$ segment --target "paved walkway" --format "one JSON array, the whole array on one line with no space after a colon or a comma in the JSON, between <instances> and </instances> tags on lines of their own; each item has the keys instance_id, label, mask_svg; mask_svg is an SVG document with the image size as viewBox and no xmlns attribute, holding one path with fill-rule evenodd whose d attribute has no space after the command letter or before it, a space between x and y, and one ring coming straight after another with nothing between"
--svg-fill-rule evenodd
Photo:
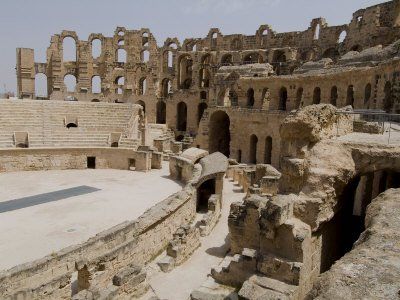
<instances>
[{"instance_id":1,"label":"paved walkway","mask_svg":"<svg viewBox=\"0 0 400 300\"><path fill-rule=\"evenodd\" d=\"M146 300L153 296L157 296L161 299L176 300L186 300L190 298L190 293L201 285L207 278L207 276L210 272L212 267L217 266L223 259L229 248L228 241L228 219L231 203L242 200L245 194L240 191L240 188L227 179L224 180L223 203L221 218L216 226L209 236L201 238L201 245L188 260L168 273L162 273L156 264L157 260L162 258L165 254L163 254L153 263L148 268L148 278L152 289L140 299Z\"/></svg>"},{"instance_id":2,"label":"paved walkway","mask_svg":"<svg viewBox=\"0 0 400 300\"><path fill-rule=\"evenodd\" d=\"M80 243L102 231L106 230L127 220L133 220L140 216L149 208L181 189L181 185L168 178L169 171L166 164L162 170L153 170L147 173L130 171L114 170L74 170L52 171L38 171L7 173L0 174L1 187L0 192L0 205L18 209L0 213L0 270L8 269L16 265L38 259L68 246ZM89 193L77 193L67 199L65 192L83 192L81 186L87 186L99 190ZM38 204L31 206L27 205L25 200L32 201ZM49 201L57 198L58 201ZM45 203L39 203L43 199Z\"/></svg>"}]
</instances>

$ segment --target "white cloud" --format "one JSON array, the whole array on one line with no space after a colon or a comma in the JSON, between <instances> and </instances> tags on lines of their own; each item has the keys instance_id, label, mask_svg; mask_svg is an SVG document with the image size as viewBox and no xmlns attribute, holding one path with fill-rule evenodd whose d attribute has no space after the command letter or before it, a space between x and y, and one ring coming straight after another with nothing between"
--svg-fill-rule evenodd
<instances>
[{"instance_id":1,"label":"white cloud","mask_svg":"<svg viewBox=\"0 0 400 300\"><path fill-rule=\"evenodd\" d=\"M191 0L182 1L181 7L183 12L189 14L201 14L207 12L212 13L216 13L226 15L238 12L243 10L247 10L264 9L275 5L281 2L281 0Z\"/></svg>"}]
</instances>

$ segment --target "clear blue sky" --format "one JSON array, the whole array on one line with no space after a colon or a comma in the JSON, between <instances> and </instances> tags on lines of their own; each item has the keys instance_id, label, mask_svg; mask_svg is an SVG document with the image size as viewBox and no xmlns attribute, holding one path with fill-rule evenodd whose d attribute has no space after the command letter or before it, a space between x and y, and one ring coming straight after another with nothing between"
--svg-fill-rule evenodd
<instances>
[{"instance_id":1,"label":"clear blue sky","mask_svg":"<svg viewBox=\"0 0 400 300\"><path fill-rule=\"evenodd\" d=\"M35 61L40 62L45 62L45 54L52 34L59 33L64 29L73 30L77 32L80 39L86 40L90 33L102 33L108 36L112 36L116 26L123 26L129 29L137 29L148 27L156 37L159 45L168 37L178 37L182 42L185 37L204 37L211 27L219 27L223 34L241 33L253 35L261 24L270 24L275 31L281 32L303 30L307 28L312 18L325 17L329 25L337 25L350 22L353 11L383 2L383 0L336 0L332 1L324 0L120 0L116 1L96 0L1 0L0 35L0 92L4 90L3 85L6 84L8 90L16 91L15 59L15 49L18 47L35 48Z\"/></svg>"}]
</instances>

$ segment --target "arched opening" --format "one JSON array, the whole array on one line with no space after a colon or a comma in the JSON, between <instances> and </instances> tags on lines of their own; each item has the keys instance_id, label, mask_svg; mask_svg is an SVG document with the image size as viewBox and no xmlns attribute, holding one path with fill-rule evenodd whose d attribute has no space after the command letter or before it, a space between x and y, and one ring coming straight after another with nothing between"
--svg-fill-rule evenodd
<instances>
[{"instance_id":1,"label":"arched opening","mask_svg":"<svg viewBox=\"0 0 400 300\"><path fill-rule=\"evenodd\" d=\"M172 92L172 87L171 80L167 78L164 78L162 82L161 97L165 98L169 96Z\"/></svg>"},{"instance_id":2,"label":"arched opening","mask_svg":"<svg viewBox=\"0 0 400 300\"><path fill-rule=\"evenodd\" d=\"M334 262L341 258L345 254L350 251L362 232L365 230L365 218L367 206L380 194L390 188L400 188L400 173L390 170L381 170L357 175L347 183L338 198L338 203L335 215L330 221L323 225L321 231L324 237L323 239L321 258L321 272L324 272L330 268Z\"/></svg>"},{"instance_id":3,"label":"arched opening","mask_svg":"<svg viewBox=\"0 0 400 300\"><path fill-rule=\"evenodd\" d=\"M384 105L384 110L389 113L392 111L393 107L392 87L392 85L388 80L385 84L384 91L384 100L383 107Z\"/></svg>"},{"instance_id":4,"label":"arched opening","mask_svg":"<svg viewBox=\"0 0 400 300\"><path fill-rule=\"evenodd\" d=\"M257 53L249 53L251 54L247 54L243 59L243 63L246 64L253 64L261 62L261 58L259 54Z\"/></svg>"},{"instance_id":5,"label":"arched opening","mask_svg":"<svg viewBox=\"0 0 400 300\"><path fill-rule=\"evenodd\" d=\"M267 138L266 136L265 145L264 162L266 164L271 164L272 162L272 137L268 136Z\"/></svg>"},{"instance_id":6,"label":"arched opening","mask_svg":"<svg viewBox=\"0 0 400 300\"><path fill-rule=\"evenodd\" d=\"M177 106L177 130L180 131L186 131L187 129L187 107L186 103L182 102L179 102Z\"/></svg>"},{"instance_id":7,"label":"arched opening","mask_svg":"<svg viewBox=\"0 0 400 300\"><path fill-rule=\"evenodd\" d=\"M92 93L101 93L101 77L97 75L96 75L92 77L92 81L91 85Z\"/></svg>"},{"instance_id":8,"label":"arched opening","mask_svg":"<svg viewBox=\"0 0 400 300\"><path fill-rule=\"evenodd\" d=\"M144 32L142 35L142 45L143 47L147 47L149 44L149 34L148 32Z\"/></svg>"},{"instance_id":9,"label":"arched opening","mask_svg":"<svg viewBox=\"0 0 400 300\"><path fill-rule=\"evenodd\" d=\"M182 57L181 57L179 61L179 70L178 79L179 87L182 89L189 89L192 83L192 71L193 61L191 57L187 55Z\"/></svg>"},{"instance_id":10,"label":"arched opening","mask_svg":"<svg viewBox=\"0 0 400 300\"><path fill-rule=\"evenodd\" d=\"M254 164L258 163L257 162L257 152L258 138L257 136L253 134L250 138L250 144L249 159L249 163Z\"/></svg>"},{"instance_id":11,"label":"arched opening","mask_svg":"<svg viewBox=\"0 0 400 300\"><path fill-rule=\"evenodd\" d=\"M371 97L372 88L370 83L368 83L365 88L364 95L364 105L367 105Z\"/></svg>"},{"instance_id":12,"label":"arched opening","mask_svg":"<svg viewBox=\"0 0 400 300\"><path fill-rule=\"evenodd\" d=\"M120 63L126 63L127 61L127 55L125 50L123 49L118 49L117 52L117 62Z\"/></svg>"},{"instance_id":13,"label":"arched opening","mask_svg":"<svg viewBox=\"0 0 400 300\"><path fill-rule=\"evenodd\" d=\"M247 94L247 107L252 108L254 106L255 102L254 94L254 90L255 89L252 88L248 89Z\"/></svg>"},{"instance_id":14,"label":"arched opening","mask_svg":"<svg viewBox=\"0 0 400 300\"><path fill-rule=\"evenodd\" d=\"M145 51L142 51L141 55L141 59L143 63L145 63L149 62L150 56L150 52L147 50L143 50Z\"/></svg>"},{"instance_id":15,"label":"arched opening","mask_svg":"<svg viewBox=\"0 0 400 300\"><path fill-rule=\"evenodd\" d=\"M280 90L279 95L279 104L278 109L284 111L286 111L287 97L288 99L287 89L284 87L283 86Z\"/></svg>"},{"instance_id":16,"label":"arched opening","mask_svg":"<svg viewBox=\"0 0 400 300\"><path fill-rule=\"evenodd\" d=\"M330 103L331 104L335 106L337 106L338 92L338 90L336 86L334 86L331 88Z\"/></svg>"},{"instance_id":17,"label":"arched opening","mask_svg":"<svg viewBox=\"0 0 400 300\"><path fill-rule=\"evenodd\" d=\"M173 52L171 51L167 51L166 54L167 67L170 68L174 67L173 66Z\"/></svg>"},{"instance_id":18,"label":"arched opening","mask_svg":"<svg viewBox=\"0 0 400 300\"><path fill-rule=\"evenodd\" d=\"M197 113L198 120L198 124L199 124L201 120L205 110L209 107L208 106L206 103L203 102L198 105L198 115Z\"/></svg>"},{"instance_id":19,"label":"arched opening","mask_svg":"<svg viewBox=\"0 0 400 300\"><path fill-rule=\"evenodd\" d=\"M95 39L91 41L92 53L92 58L95 59L101 56L102 50L102 43L100 39Z\"/></svg>"},{"instance_id":20,"label":"arched opening","mask_svg":"<svg viewBox=\"0 0 400 300\"><path fill-rule=\"evenodd\" d=\"M279 75L280 75L281 71L282 63L283 65L286 61L286 55L284 51L282 50L275 50L274 53L272 62L273 68L276 74Z\"/></svg>"},{"instance_id":21,"label":"arched opening","mask_svg":"<svg viewBox=\"0 0 400 300\"><path fill-rule=\"evenodd\" d=\"M222 56L221 61L221 65L225 66L230 65L234 64L233 63L233 58L231 54L226 54Z\"/></svg>"},{"instance_id":22,"label":"arched opening","mask_svg":"<svg viewBox=\"0 0 400 300\"><path fill-rule=\"evenodd\" d=\"M315 27L314 36L314 40L318 40L320 37L320 24L317 24Z\"/></svg>"},{"instance_id":23,"label":"arched opening","mask_svg":"<svg viewBox=\"0 0 400 300\"><path fill-rule=\"evenodd\" d=\"M318 87L317 86L314 90L313 95L313 104L320 104L321 102L321 89Z\"/></svg>"},{"instance_id":24,"label":"arched opening","mask_svg":"<svg viewBox=\"0 0 400 300\"><path fill-rule=\"evenodd\" d=\"M322 58L329 58L333 60L334 61L336 61L340 56L339 51L335 48L327 48L329 49L325 50L322 56Z\"/></svg>"},{"instance_id":25,"label":"arched opening","mask_svg":"<svg viewBox=\"0 0 400 300\"><path fill-rule=\"evenodd\" d=\"M146 106L144 101L140 100L136 102L136 104L141 105L143 108L143 112L144 114L146 110Z\"/></svg>"},{"instance_id":26,"label":"arched opening","mask_svg":"<svg viewBox=\"0 0 400 300\"><path fill-rule=\"evenodd\" d=\"M296 99L295 108L298 109L303 106L303 88L299 87L301 88L298 88L296 95Z\"/></svg>"},{"instance_id":27,"label":"arched opening","mask_svg":"<svg viewBox=\"0 0 400 300\"><path fill-rule=\"evenodd\" d=\"M264 88L262 94L262 109L267 110L269 109L270 99L270 92L268 88Z\"/></svg>"},{"instance_id":28,"label":"arched opening","mask_svg":"<svg viewBox=\"0 0 400 300\"><path fill-rule=\"evenodd\" d=\"M116 88L116 94L121 95L122 95L124 91L125 79L123 76L120 76L115 79L115 83L117 87Z\"/></svg>"},{"instance_id":29,"label":"arched opening","mask_svg":"<svg viewBox=\"0 0 400 300\"><path fill-rule=\"evenodd\" d=\"M208 68L201 68L199 72L199 79L200 87L203 88L209 88L210 84L210 77L211 79L210 70L209 72Z\"/></svg>"},{"instance_id":30,"label":"arched opening","mask_svg":"<svg viewBox=\"0 0 400 300\"><path fill-rule=\"evenodd\" d=\"M353 45L355 46L351 47L351 51L361 52L362 51L362 47L359 45Z\"/></svg>"},{"instance_id":31,"label":"arched opening","mask_svg":"<svg viewBox=\"0 0 400 300\"><path fill-rule=\"evenodd\" d=\"M346 103L347 106L350 105L354 107L354 89L353 85L349 85L351 86L348 86L347 92Z\"/></svg>"},{"instance_id":32,"label":"arched opening","mask_svg":"<svg viewBox=\"0 0 400 300\"><path fill-rule=\"evenodd\" d=\"M200 185L197 190L197 200L196 211L202 213L206 213L208 210L208 203L210 198L214 193L215 195L215 179L209 179Z\"/></svg>"},{"instance_id":33,"label":"arched opening","mask_svg":"<svg viewBox=\"0 0 400 300\"><path fill-rule=\"evenodd\" d=\"M144 77L139 80L139 95L145 95L147 90L147 79Z\"/></svg>"},{"instance_id":34,"label":"arched opening","mask_svg":"<svg viewBox=\"0 0 400 300\"><path fill-rule=\"evenodd\" d=\"M77 128L78 127L76 123L71 122L67 124L66 127L67 129L72 128Z\"/></svg>"},{"instance_id":35,"label":"arched opening","mask_svg":"<svg viewBox=\"0 0 400 300\"><path fill-rule=\"evenodd\" d=\"M217 46L217 42L218 34L219 33L216 32L212 33L211 38L211 46L212 48L216 48Z\"/></svg>"},{"instance_id":36,"label":"arched opening","mask_svg":"<svg viewBox=\"0 0 400 300\"><path fill-rule=\"evenodd\" d=\"M77 81L75 76L70 74L67 74L64 78L64 83L66 87L68 93L69 92L75 92Z\"/></svg>"},{"instance_id":37,"label":"arched opening","mask_svg":"<svg viewBox=\"0 0 400 300\"><path fill-rule=\"evenodd\" d=\"M347 33L344 29L344 31L342 31L338 38L338 43L343 43L347 35Z\"/></svg>"},{"instance_id":38,"label":"arched opening","mask_svg":"<svg viewBox=\"0 0 400 300\"><path fill-rule=\"evenodd\" d=\"M156 112L157 110L156 119L156 123L159 124L166 124L166 105L164 101L160 100L159 100L156 105Z\"/></svg>"},{"instance_id":39,"label":"arched opening","mask_svg":"<svg viewBox=\"0 0 400 300\"><path fill-rule=\"evenodd\" d=\"M124 46L125 44L125 42L123 38L121 39L119 39L118 42L118 46Z\"/></svg>"},{"instance_id":40,"label":"arched opening","mask_svg":"<svg viewBox=\"0 0 400 300\"><path fill-rule=\"evenodd\" d=\"M46 75L42 73L39 73L35 75L35 95L37 99L46 99L48 96L48 79Z\"/></svg>"},{"instance_id":41,"label":"arched opening","mask_svg":"<svg viewBox=\"0 0 400 300\"><path fill-rule=\"evenodd\" d=\"M119 144L118 142L112 142L110 146L113 148L118 148Z\"/></svg>"},{"instance_id":42,"label":"arched opening","mask_svg":"<svg viewBox=\"0 0 400 300\"><path fill-rule=\"evenodd\" d=\"M63 40L63 61L65 62L72 61L76 61L77 52L76 47L76 43L74 38L70 37L65 37Z\"/></svg>"},{"instance_id":43,"label":"arched opening","mask_svg":"<svg viewBox=\"0 0 400 300\"><path fill-rule=\"evenodd\" d=\"M213 153L218 151L228 157L230 156L230 143L231 139L230 134L230 118L225 112L221 111L217 111L212 114L210 118L209 129L209 152Z\"/></svg>"}]
</instances>

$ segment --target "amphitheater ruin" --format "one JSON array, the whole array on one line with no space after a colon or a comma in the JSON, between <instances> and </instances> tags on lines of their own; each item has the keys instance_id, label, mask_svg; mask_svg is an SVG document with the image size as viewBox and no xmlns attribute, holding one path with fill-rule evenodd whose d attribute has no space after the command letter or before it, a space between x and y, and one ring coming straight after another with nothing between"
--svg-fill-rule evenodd
<instances>
[{"instance_id":1,"label":"amphitheater ruin","mask_svg":"<svg viewBox=\"0 0 400 300\"><path fill-rule=\"evenodd\" d=\"M324 18L313 19L306 31L277 33L268 25L261 25L254 35L225 35L213 27L205 38L167 39L160 47L149 29L131 30L119 26L112 37L92 33L87 40L80 40L74 31L65 31L52 36L46 62L35 62L34 49L18 48L16 52L17 99L0 99L0 227L0 299L143 299L196 300L249 299L400 299L400 0L394 0L356 11L348 25L329 26ZM62 48L68 40L75 45L75 58L66 58ZM35 82L40 75L47 84L47 95L38 94Z\"/></svg>"}]
</instances>

